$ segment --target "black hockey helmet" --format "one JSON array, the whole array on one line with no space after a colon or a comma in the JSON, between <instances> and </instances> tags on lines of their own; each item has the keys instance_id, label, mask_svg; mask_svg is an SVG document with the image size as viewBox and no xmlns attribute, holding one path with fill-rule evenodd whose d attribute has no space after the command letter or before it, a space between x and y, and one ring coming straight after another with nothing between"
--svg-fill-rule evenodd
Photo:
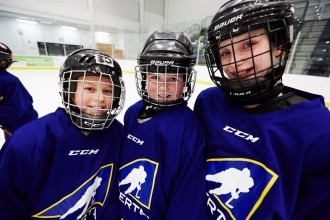
<instances>
[{"instance_id":1,"label":"black hockey helmet","mask_svg":"<svg viewBox=\"0 0 330 220\"><path fill-rule=\"evenodd\" d=\"M12 52L8 46L3 43L0 42L0 70L3 69L7 69L13 62L12 57L12 55L13 57Z\"/></svg>"},{"instance_id":2,"label":"black hockey helmet","mask_svg":"<svg viewBox=\"0 0 330 220\"><path fill-rule=\"evenodd\" d=\"M282 77L293 39L293 32L294 10L293 5L283 0L230 0L221 7L212 20L208 30L208 43L205 50L205 55L209 73L213 82L227 92L232 99L243 105L253 104L257 104L276 96L283 90ZM238 77L234 80L228 78L224 70L226 64L221 63L221 58L219 53L220 47L220 43L225 40L231 39L231 46L236 43L232 41L233 37L246 33L250 35L246 40L250 41L255 36L250 36L251 31L259 29L264 29L270 41L269 50L264 52L270 55L272 66L269 67L269 72L260 78L255 72L253 77L248 79L239 79ZM271 50L275 48L281 50L281 54L274 60ZM237 72L237 57L234 52L235 67ZM257 55L252 55L253 63L256 56Z\"/></svg>"},{"instance_id":3,"label":"black hockey helmet","mask_svg":"<svg viewBox=\"0 0 330 220\"><path fill-rule=\"evenodd\" d=\"M182 32L160 32L156 31L149 36L145 43L142 51L138 56L137 61L138 65L136 68L136 82L138 93L145 101L155 106L160 107L176 105L188 100L193 92L196 78L196 72L193 68L196 63L196 57L193 53L192 42L186 34ZM166 74L180 74L184 76L184 89L180 98L180 99L173 101L163 102L151 99L146 90L146 81L147 73Z\"/></svg>"},{"instance_id":4,"label":"black hockey helmet","mask_svg":"<svg viewBox=\"0 0 330 220\"><path fill-rule=\"evenodd\" d=\"M100 52L100 51L92 49L79 49L69 54L61 68L59 73L60 81L60 92L64 106L73 124L82 130L101 130L109 127L114 119L124 107L125 95L125 87L122 78L122 72L119 64L109 56ZM99 76L101 81L101 77L106 77L110 79L113 94L112 99L112 107L103 115L90 115L82 112L80 106L76 105L72 98L73 94L76 92L77 82L80 81L85 81L85 76Z\"/></svg>"}]
</instances>

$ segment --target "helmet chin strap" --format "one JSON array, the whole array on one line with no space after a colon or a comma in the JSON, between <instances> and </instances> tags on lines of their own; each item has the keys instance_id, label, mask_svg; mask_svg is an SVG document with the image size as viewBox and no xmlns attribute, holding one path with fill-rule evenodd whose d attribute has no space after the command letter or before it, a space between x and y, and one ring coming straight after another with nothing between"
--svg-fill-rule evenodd
<instances>
[{"instance_id":1,"label":"helmet chin strap","mask_svg":"<svg viewBox=\"0 0 330 220\"><path fill-rule=\"evenodd\" d=\"M224 87L231 88L227 92L232 99L237 103L244 106L249 105L260 104L260 103L278 96L283 90L284 86L280 77L275 82L269 79L273 73L269 73L269 74L263 77L259 77L255 79L251 79L242 81L237 81L235 82L231 81L227 87L224 83ZM256 84L259 84L259 86L255 87Z\"/></svg>"},{"instance_id":2,"label":"helmet chin strap","mask_svg":"<svg viewBox=\"0 0 330 220\"><path fill-rule=\"evenodd\" d=\"M69 109L70 114L67 115L76 126L76 127L82 131L102 130L103 129L109 127L115 117L111 115L107 114L103 115L92 115L84 113L82 113L80 109L77 107L71 105L71 108L70 106L66 107ZM71 99L71 103L75 103L72 101ZM107 119L107 120L104 119L108 118Z\"/></svg>"},{"instance_id":3,"label":"helmet chin strap","mask_svg":"<svg viewBox=\"0 0 330 220\"><path fill-rule=\"evenodd\" d=\"M166 108L162 107L159 107L152 104L144 100L143 101L143 108L139 111L138 115L138 119L144 119L151 118L156 115L163 111Z\"/></svg>"},{"instance_id":4,"label":"helmet chin strap","mask_svg":"<svg viewBox=\"0 0 330 220\"><path fill-rule=\"evenodd\" d=\"M273 64L274 68L277 68L280 64L280 56L278 56L273 59Z\"/></svg>"},{"instance_id":5,"label":"helmet chin strap","mask_svg":"<svg viewBox=\"0 0 330 220\"><path fill-rule=\"evenodd\" d=\"M284 59L285 55L284 57L284 53L282 49L280 48L276 48L275 46L273 53L274 53L273 56L274 54L273 61L273 68L278 68L276 67L282 66ZM282 62L282 63L280 62L281 60Z\"/></svg>"},{"instance_id":6,"label":"helmet chin strap","mask_svg":"<svg viewBox=\"0 0 330 220\"><path fill-rule=\"evenodd\" d=\"M80 117L74 117L74 124L82 131L83 131L102 130L110 125L114 118L110 115L106 116L102 115L100 116L86 114L82 113ZM107 120L103 120L106 118L104 117L109 117L109 119Z\"/></svg>"}]
</instances>

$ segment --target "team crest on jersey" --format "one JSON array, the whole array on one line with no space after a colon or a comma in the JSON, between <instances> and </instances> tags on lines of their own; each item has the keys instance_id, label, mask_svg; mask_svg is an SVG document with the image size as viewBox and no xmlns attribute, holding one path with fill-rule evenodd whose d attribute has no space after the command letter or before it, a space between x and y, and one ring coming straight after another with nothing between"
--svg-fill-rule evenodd
<instances>
[{"instance_id":1,"label":"team crest on jersey","mask_svg":"<svg viewBox=\"0 0 330 220\"><path fill-rule=\"evenodd\" d=\"M61 219L66 219L88 220L86 219L97 220L97 208L103 206L107 198L108 194L110 190L111 179L113 172L113 164L109 164L102 167L92 177L87 180L75 190L50 206L46 208L42 211L38 213L33 216L34 218Z\"/></svg>"},{"instance_id":2,"label":"team crest on jersey","mask_svg":"<svg viewBox=\"0 0 330 220\"><path fill-rule=\"evenodd\" d=\"M250 219L261 203L275 182L278 177L276 174L264 165L256 161L243 158L227 158L223 159L207 159L207 173L206 177L207 185L207 193L208 199L207 204L211 213L215 218L213 219Z\"/></svg>"},{"instance_id":3,"label":"team crest on jersey","mask_svg":"<svg viewBox=\"0 0 330 220\"><path fill-rule=\"evenodd\" d=\"M120 192L124 194L126 197L128 196L133 199L139 204L145 208L150 209L150 206L158 167L158 163L147 159L140 159L130 162L132 163L127 164L120 168L119 183Z\"/></svg>"}]
</instances>

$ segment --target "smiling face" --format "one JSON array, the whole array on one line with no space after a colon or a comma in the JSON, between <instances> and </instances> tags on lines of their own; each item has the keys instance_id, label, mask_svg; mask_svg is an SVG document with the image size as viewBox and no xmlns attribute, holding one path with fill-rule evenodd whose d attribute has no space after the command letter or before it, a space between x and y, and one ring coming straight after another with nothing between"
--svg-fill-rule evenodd
<instances>
[{"instance_id":1,"label":"smiling face","mask_svg":"<svg viewBox=\"0 0 330 220\"><path fill-rule=\"evenodd\" d=\"M239 78L245 80L263 76L272 71L272 61L281 54L281 50L278 50L270 46L269 39L267 33L264 29L260 29L245 33L241 35L222 41L220 41L219 48L220 61L222 66L223 71L225 72L228 78L234 80Z\"/></svg>"},{"instance_id":2,"label":"smiling face","mask_svg":"<svg viewBox=\"0 0 330 220\"><path fill-rule=\"evenodd\" d=\"M91 76L85 75L87 76L80 76L77 81L77 86L76 91L73 96L74 102L81 111L86 114L100 116L98 115L103 115L112 108L113 93L114 87L113 89L113 84L110 78L106 77L95 76Z\"/></svg>"},{"instance_id":3,"label":"smiling face","mask_svg":"<svg viewBox=\"0 0 330 220\"><path fill-rule=\"evenodd\" d=\"M165 74L161 73L148 73L147 76L147 84L146 89L150 98L151 99L157 102L165 102L163 103L175 101L181 98L182 98L182 94L184 86L184 81L183 76L182 74L170 73Z\"/></svg>"}]
</instances>

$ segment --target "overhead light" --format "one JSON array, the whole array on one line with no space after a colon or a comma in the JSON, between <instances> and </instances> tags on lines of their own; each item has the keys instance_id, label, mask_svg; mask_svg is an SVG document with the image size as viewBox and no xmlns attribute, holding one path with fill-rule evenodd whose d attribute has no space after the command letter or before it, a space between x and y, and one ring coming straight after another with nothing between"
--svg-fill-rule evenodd
<instances>
[{"instance_id":1,"label":"overhead light","mask_svg":"<svg viewBox=\"0 0 330 220\"><path fill-rule=\"evenodd\" d=\"M326 44L329 44L330 42L330 41L326 41Z\"/></svg>"},{"instance_id":2,"label":"overhead light","mask_svg":"<svg viewBox=\"0 0 330 220\"><path fill-rule=\"evenodd\" d=\"M19 22L20 22L32 24L37 24L37 22L35 21L27 20L19 19L15 19Z\"/></svg>"},{"instance_id":3,"label":"overhead light","mask_svg":"<svg viewBox=\"0 0 330 220\"><path fill-rule=\"evenodd\" d=\"M61 28L68 30L77 30L77 28L68 26L61 26Z\"/></svg>"},{"instance_id":4,"label":"overhead light","mask_svg":"<svg viewBox=\"0 0 330 220\"><path fill-rule=\"evenodd\" d=\"M110 33L106 32L97 32L97 34L108 35L110 35Z\"/></svg>"},{"instance_id":5,"label":"overhead light","mask_svg":"<svg viewBox=\"0 0 330 220\"><path fill-rule=\"evenodd\" d=\"M46 24L52 24L52 22L46 21L41 21L41 23Z\"/></svg>"},{"instance_id":6,"label":"overhead light","mask_svg":"<svg viewBox=\"0 0 330 220\"><path fill-rule=\"evenodd\" d=\"M20 16L17 18L25 20L29 20L29 17Z\"/></svg>"}]
</instances>

